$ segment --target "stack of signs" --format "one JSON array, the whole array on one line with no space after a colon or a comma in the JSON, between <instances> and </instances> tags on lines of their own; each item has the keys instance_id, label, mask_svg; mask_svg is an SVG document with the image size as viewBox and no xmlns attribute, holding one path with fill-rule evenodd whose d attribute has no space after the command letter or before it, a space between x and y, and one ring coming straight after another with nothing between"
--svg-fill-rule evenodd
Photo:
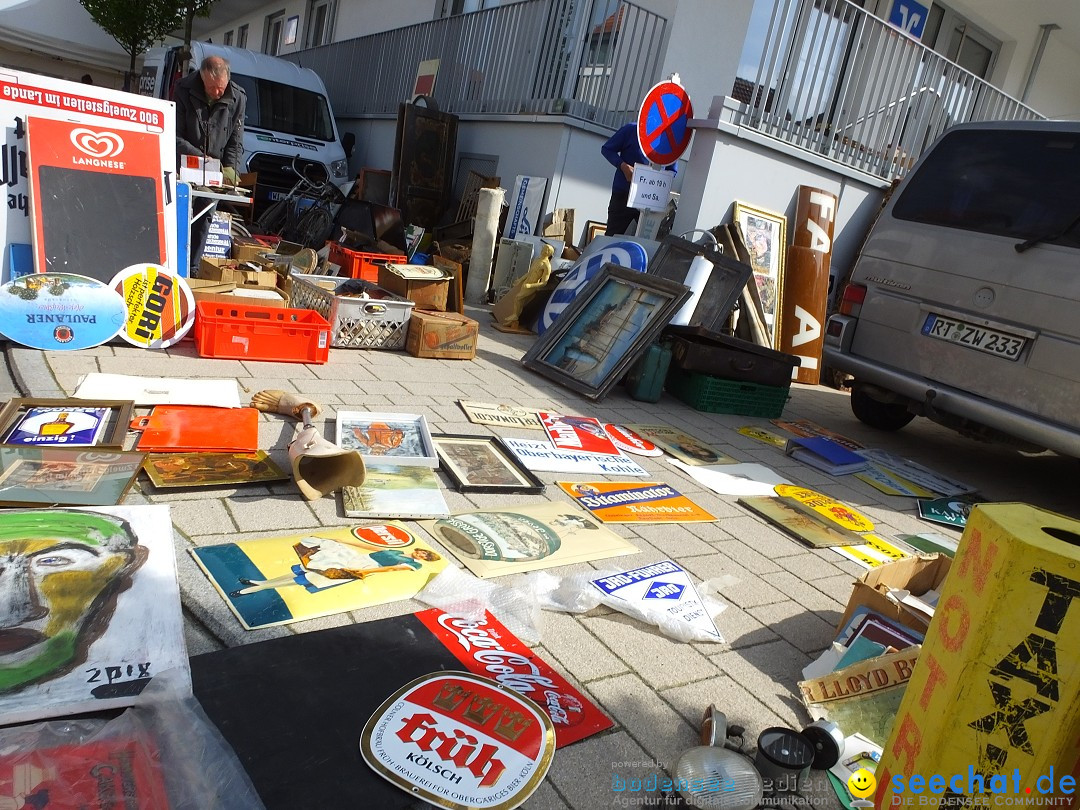
<instances>
[{"instance_id":1,"label":"stack of signs","mask_svg":"<svg viewBox=\"0 0 1080 810\"><path fill-rule=\"evenodd\" d=\"M687 572L671 560L665 560L655 564L591 580L591 584L607 597L606 604L630 615L661 627L673 622L688 625L687 634L698 640L723 641Z\"/></svg>"},{"instance_id":2,"label":"stack of signs","mask_svg":"<svg viewBox=\"0 0 1080 810\"><path fill-rule=\"evenodd\" d=\"M666 483L660 482L555 482L569 495L605 523L672 523L713 521L717 519Z\"/></svg>"},{"instance_id":3,"label":"stack of signs","mask_svg":"<svg viewBox=\"0 0 1080 810\"><path fill-rule=\"evenodd\" d=\"M735 459L716 449L685 432L666 425L629 424L625 427L656 444L671 455L689 464L696 465L707 465L735 463Z\"/></svg>"},{"instance_id":4,"label":"stack of signs","mask_svg":"<svg viewBox=\"0 0 1080 810\"><path fill-rule=\"evenodd\" d=\"M873 522L851 507L810 489L789 485L777 485L774 489L777 497L757 496L739 498L738 502L804 543L816 547L833 547L843 556L869 568L899 558L910 556L911 552L872 533L875 528Z\"/></svg>"},{"instance_id":5,"label":"stack of signs","mask_svg":"<svg viewBox=\"0 0 1080 810\"><path fill-rule=\"evenodd\" d=\"M536 790L551 764L555 748L555 732L549 719L535 702L490 679L464 672L446 672L423 676L411 682L386 699L365 724L360 739L361 755L375 772L415 798L452 808L517 808Z\"/></svg>"},{"instance_id":6,"label":"stack of signs","mask_svg":"<svg viewBox=\"0 0 1080 810\"><path fill-rule=\"evenodd\" d=\"M503 442L514 454L523 467L534 472L558 472L591 475L603 474L629 476L648 476L647 471L627 457L576 452L556 449L550 442L509 438L504 438Z\"/></svg>"},{"instance_id":7,"label":"stack of signs","mask_svg":"<svg viewBox=\"0 0 1080 810\"><path fill-rule=\"evenodd\" d=\"M927 491L951 497L973 492L975 488L963 482L946 477L922 465L880 449L873 448L858 450L859 455L871 462L874 466L881 470L896 484L898 478L900 486L908 485L910 491L900 493L928 497Z\"/></svg>"},{"instance_id":8,"label":"stack of signs","mask_svg":"<svg viewBox=\"0 0 1080 810\"><path fill-rule=\"evenodd\" d=\"M534 471L569 472L581 474L606 474L644 476L646 471L621 453L619 448L598 420L590 417L570 416L541 411L537 415L549 438L549 442L513 439L504 440L525 468Z\"/></svg>"}]
</instances>

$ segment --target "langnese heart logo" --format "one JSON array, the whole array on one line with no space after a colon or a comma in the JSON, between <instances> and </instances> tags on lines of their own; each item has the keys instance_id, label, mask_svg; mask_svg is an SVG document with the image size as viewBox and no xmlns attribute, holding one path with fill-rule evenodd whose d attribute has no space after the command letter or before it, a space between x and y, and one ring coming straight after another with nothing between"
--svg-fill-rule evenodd
<instances>
[{"instance_id":1,"label":"langnese heart logo","mask_svg":"<svg viewBox=\"0 0 1080 810\"><path fill-rule=\"evenodd\" d=\"M70 138L74 146L81 151L93 157L100 159L114 157L120 154L124 148L124 143L120 136L113 132L96 132L87 128L76 128L71 131Z\"/></svg>"}]
</instances>

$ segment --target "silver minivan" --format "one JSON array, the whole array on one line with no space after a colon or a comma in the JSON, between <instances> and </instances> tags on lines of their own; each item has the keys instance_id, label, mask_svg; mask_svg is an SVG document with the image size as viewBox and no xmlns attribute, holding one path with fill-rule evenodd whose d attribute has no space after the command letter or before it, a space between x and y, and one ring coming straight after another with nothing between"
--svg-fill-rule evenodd
<instances>
[{"instance_id":1,"label":"silver minivan","mask_svg":"<svg viewBox=\"0 0 1080 810\"><path fill-rule=\"evenodd\" d=\"M851 408L865 424L888 430L898 430L921 415L976 438L1007 441L1027 450L1048 449L1080 459L1080 122L1039 121L966 124L949 129L902 180L869 233L841 297L839 312L828 320L824 353L826 365L852 376Z\"/></svg>"}]
</instances>

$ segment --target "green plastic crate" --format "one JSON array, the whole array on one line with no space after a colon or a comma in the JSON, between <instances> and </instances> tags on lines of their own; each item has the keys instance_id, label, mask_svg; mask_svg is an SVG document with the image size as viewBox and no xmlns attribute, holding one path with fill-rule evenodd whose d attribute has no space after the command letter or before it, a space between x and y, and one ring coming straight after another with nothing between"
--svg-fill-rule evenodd
<instances>
[{"instance_id":1,"label":"green plastic crate","mask_svg":"<svg viewBox=\"0 0 1080 810\"><path fill-rule=\"evenodd\" d=\"M699 411L776 418L780 417L789 397L790 385L772 386L741 381L724 379L694 372L687 372L673 365L670 370L666 382L667 391Z\"/></svg>"}]
</instances>

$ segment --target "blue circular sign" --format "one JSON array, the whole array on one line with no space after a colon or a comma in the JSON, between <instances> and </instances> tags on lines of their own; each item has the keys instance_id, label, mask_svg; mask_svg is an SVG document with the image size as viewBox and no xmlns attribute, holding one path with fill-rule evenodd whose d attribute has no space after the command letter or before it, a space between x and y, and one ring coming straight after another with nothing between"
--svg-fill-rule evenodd
<instances>
[{"instance_id":1,"label":"blue circular sign","mask_svg":"<svg viewBox=\"0 0 1080 810\"><path fill-rule=\"evenodd\" d=\"M581 258L571 269L552 293L536 326L538 334L543 334L574 299L587 282L608 262L616 264L644 273L647 267L647 254L640 244L630 241L616 241L608 244L594 254Z\"/></svg>"},{"instance_id":2,"label":"blue circular sign","mask_svg":"<svg viewBox=\"0 0 1080 810\"><path fill-rule=\"evenodd\" d=\"M94 278L64 273L29 273L0 286L0 332L16 343L42 350L76 350L99 345L117 336L127 317L127 311L123 297L112 288Z\"/></svg>"}]
</instances>

